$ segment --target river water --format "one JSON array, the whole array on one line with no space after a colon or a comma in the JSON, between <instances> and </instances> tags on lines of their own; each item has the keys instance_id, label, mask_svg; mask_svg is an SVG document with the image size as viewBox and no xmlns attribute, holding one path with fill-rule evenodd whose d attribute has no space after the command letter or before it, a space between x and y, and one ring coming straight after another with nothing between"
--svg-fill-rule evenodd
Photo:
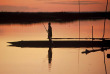
<instances>
[{"instance_id":1,"label":"river water","mask_svg":"<svg viewBox=\"0 0 110 74\"><path fill-rule=\"evenodd\" d=\"M50 58L50 62L49 64L48 52L49 48L25 48L15 47L9 46L10 44L6 42L11 42L24 40L28 41L29 40L47 40L48 35L43 25L41 24L44 24L48 29L48 22L43 22L45 23L41 23L23 24L0 24L0 74L106 74L105 69L104 59L104 55L102 51L93 52L86 55L87 54L82 54L81 52L86 50L86 49L90 50L97 49L101 49L99 48L76 48L52 48L52 57ZM55 22L51 22L52 29L53 35L52 37L55 38L78 38L79 36L79 21L74 21L72 22L61 23ZM80 37L83 38L91 38L92 36L92 25L93 27L93 37L97 38L101 38L103 35L103 28L104 20L82 20L84 21L80 21ZM108 49L108 50L103 52L105 52L105 60L107 72L107 74L110 74L110 59L106 57L108 53L109 54L110 54L110 50ZM110 20L106 20L105 38L110 38Z\"/></svg>"}]
</instances>

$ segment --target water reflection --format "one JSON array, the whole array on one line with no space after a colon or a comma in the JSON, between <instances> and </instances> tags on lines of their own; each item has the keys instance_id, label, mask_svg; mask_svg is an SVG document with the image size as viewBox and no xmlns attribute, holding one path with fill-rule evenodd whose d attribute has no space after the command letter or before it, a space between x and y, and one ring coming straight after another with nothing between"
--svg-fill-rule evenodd
<instances>
[{"instance_id":1,"label":"water reflection","mask_svg":"<svg viewBox=\"0 0 110 74\"><path fill-rule=\"evenodd\" d=\"M106 62L105 59L105 51L103 51L104 58L104 62L105 70L105 74L107 74Z\"/></svg>"},{"instance_id":2,"label":"water reflection","mask_svg":"<svg viewBox=\"0 0 110 74\"><path fill-rule=\"evenodd\" d=\"M81 53L84 54L85 52L86 55L93 52L102 51L103 52L104 60L105 72L105 74L107 74L107 70L105 57L106 56L105 53L105 49L106 51L110 49L110 47L108 48L101 47L100 49L87 50L87 49ZM109 53L108 55L107 53L107 58L110 57L109 55L110 55Z\"/></svg>"},{"instance_id":3,"label":"water reflection","mask_svg":"<svg viewBox=\"0 0 110 74\"><path fill-rule=\"evenodd\" d=\"M108 47L103 48L105 47L101 47L100 49L96 49L90 50L86 49L86 50L82 52L82 54L86 54L86 55L90 53L100 51L104 52L105 49L106 51L110 49L110 47L106 48Z\"/></svg>"},{"instance_id":4,"label":"water reflection","mask_svg":"<svg viewBox=\"0 0 110 74\"><path fill-rule=\"evenodd\" d=\"M57 71L60 70L61 72L63 74L68 74L66 73L70 72L70 74L77 74L78 66L78 58L76 57L77 55L70 52L77 52L80 45L81 44L77 45L77 48L73 47L76 46L75 44L69 45L66 41L65 43L64 42L60 43L57 41L55 42L54 40L56 39L53 39L54 46L51 47L49 43L49 41L45 43L45 40L44 43L46 44L41 44L41 47L39 43L42 43L42 40L47 39L47 34L45 31L44 27L40 24L36 24L34 25L30 25L26 26L16 25L8 26L10 25L2 26L1 24L1 30L3 30L3 36L4 37L0 38L4 40L4 43L13 41L26 40L30 40L28 41L21 41L22 45L21 45L18 43L12 44L16 46L16 48L14 47L5 47L5 49L11 49L4 51L3 56L5 56L6 51L7 51L8 56L12 54L14 52L19 54L17 57L22 58L23 56L24 61L21 60L23 59L20 59L20 62L26 62L26 65L23 63L24 64L19 64L22 65L19 67L23 67L26 71L27 72L33 69L32 71L33 72L40 72L38 71L33 71L35 69L39 70L42 65L46 64L47 65L42 68L46 70L40 70L44 71L39 74L50 74L46 71L49 69L49 70L52 69L51 72L56 74L59 73L61 73ZM104 58L101 54L100 56L100 52L95 54L92 54L87 56L82 54L81 55L79 59L80 59L79 69L79 73L84 74L92 74L94 71L94 74L100 73L101 72L104 74L102 69L104 68L103 58ZM76 31L78 28L76 24L78 23L73 22L71 23L66 23L62 25L58 23L52 23L53 35L53 37L57 37L65 39L64 38L64 37L67 38L72 37L70 38L77 38L76 34L78 34L78 31ZM91 27L90 23L84 24L87 22L81 21L83 23L81 29L82 27L81 35L82 33L81 37L84 38L89 37L86 35L90 35L91 38L91 28L88 27ZM102 35L101 36L102 29L99 29L99 26L101 27L102 26L97 24L99 24L101 24L103 20L99 21L92 22L94 25L94 38L96 37L100 38ZM110 34L109 23L108 21L107 29L105 29L109 32L106 32L106 37L110 37ZM46 62L47 63L41 63L42 61L42 57L46 57L45 56L48 52L48 58ZM16 63L13 58L6 58L4 59L9 59L5 61L15 62L14 66L19 63L19 61ZM90 50L93 52L101 51L101 47L100 49L96 49L96 51L94 47L94 50ZM83 47L79 48L81 49L86 49L86 47L89 42L88 43L84 45L86 46L82 45ZM55 48L54 53L55 55L51 54L53 53L52 48L56 46L58 48ZM29 53L32 55L28 55L28 58L25 54L25 52ZM61 44L65 44L63 45L61 46L64 47L62 48L56 45L61 45ZM28 65L29 69L26 69L25 66ZM90 46L96 46L95 41L94 45L89 44L91 45ZM28 47L28 49L26 48L17 48L20 47ZM29 61L30 57L36 57L34 58L30 60ZM94 66L89 66L88 63L92 64ZM6 46L9 44L5 44L7 45L1 43L2 45ZM13 54L11 57L17 56L15 55L17 54ZM105 49L110 47L104 47L104 48L104 50L107 50ZM100 64L98 63L99 59L101 61ZM36 58L37 57L39 57L39 59L35 60ZM86 70L89 68L91 71ZM16 49L18 49L18 52L16 52ZM41 30L42 32L44 34L41 34ZM34 41L38 41L39 45L38 43ZM38 54L40 53L45 53L43 54ZM95 57L98 55L99 55L99 57ZM32 63L29 64L28 61ZM100 66L95 66L98 64ZM13 69L16 68L16 67L11 68ZM0 49L3 49L1 46ZM15 58L15 60L18 60L18 58L17 59ZM35 50L33 49L35 46ZM35 55L33 55L34 53L35 51ZM99 33L99 36L95 36L98 35ZM41 41L41 42L39 42L40 39ZM8 60L11 59L12 61ZM8 71L4 69L6 68L3 69L6 71ZM109 46L109 44L106 45ZM65 52L62 52L63 50ZM105 61L108 62L108 60ZM109 64L106 65L109 66ZM47 47L42 47L45 46ZM7 63L2 63L5 64ZM21 71L23 70L18 70ZM46 27L48 27L47 25ZM22 32L21 30L22 28ZM60 38L59 40L61 40ZM66 38L65 40L67 40ZM74 39L76 40L78 39ZM91 41L90 39L89 41ZM75 41L74 43L76 43ZM84 44L83 42L82 44ZM100 46L102 46L101 44ZM92 47L88 47L90 48ZM110 49L106 49L108 50ZM45 51L46 49L46 53ZM81 51L83 50L79 50ZM11 50L12 52L10 52ZM59 52L60 50L61 52ZM25 57L26 59L24 59ZM4 60L3 62L5 62ZM84 69L83 67L84 65ZM68 71L67 69L68 67ZM107 69L109 69L108 67ZM95 24L94 23L97 23ZM73 30L74 29L76 30ZM41 48L43 49L40 49ZM71 49L72 48L72 51ZM25 49L27 50L24 50ZM94 60L96 61L93 61ZM37 61L39 62L36 62ZM23 66L24 65L24 68ZM18 68L18 65L17 67Z\"/></svg>"},{"instance_id":5,"label":"water reflection","mask_svg":"<svg viewBox=\"0 0 110 74\"><path fill-rule=\"evenodd\" d=\"M51 69L51 65L52 59L52 47L50 45L48 52L48 57L49 69Z\"/></svg>"}]
</instances>

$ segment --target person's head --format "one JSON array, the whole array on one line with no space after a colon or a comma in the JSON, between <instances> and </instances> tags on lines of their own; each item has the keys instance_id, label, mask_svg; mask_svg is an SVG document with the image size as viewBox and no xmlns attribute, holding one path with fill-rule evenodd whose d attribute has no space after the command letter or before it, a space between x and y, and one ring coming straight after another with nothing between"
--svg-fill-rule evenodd
<instances>
[{"instance_id":1,"label":"person's head","mask_svg":"<svg viewBox=\"0 0 110 74\"><path fill-rule=\"evenodd\" d=\"M49 21L48 25L50 26L51 24Z\"/></svg>"}]
</instances>

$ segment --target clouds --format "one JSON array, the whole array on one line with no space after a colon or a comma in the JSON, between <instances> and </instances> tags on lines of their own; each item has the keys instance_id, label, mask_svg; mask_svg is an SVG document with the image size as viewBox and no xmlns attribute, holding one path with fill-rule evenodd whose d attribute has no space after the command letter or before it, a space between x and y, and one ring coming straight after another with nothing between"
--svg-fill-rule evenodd
<instances>
[{"instance_id":1,"label":"clouds","mask_svg":"<svg viewBox=\"0 0 110 74\"><path fill-rule=\"evenodd\" d=\"M80 3L77 1L61 1L63 2L60 1L58 2L49 2L47 3L56 4L67 4L78 5ZM81 6L82 5L95 4L103 4L97 1L80 1Z\"/></svg>"},{"instance_id":2,"label":"clouds","mask_svg":"<svg viewBox=\"0 0 110 74\"><path fill-rule=\"evenodd\" d=\"M50 12L57 11L76 11L79 9L77 8L79 4L78 0L31 0L33 1L29 0L27 2L13 3L1 4L0 7L0 11L16 12L42 12L46 11L44 12L48 12L52 11ZM98 10L102 11L104 10L106 5L106 1L101 0L97 1L99 0L87 0L83 1L85 0L80 0L81 10L84 11L100 11ZM108 7L108 11L110 9L109 6L110 8L110 3L109 3Z\"/></svg>"},{"instance_id":3,"label":"clouds","mask_svg":"<svg viewBox=\"0 0 110 74\"><path fill-rule=\"evenodd\" d=\"M0 5L0 11L4 11L13 12L20 11L18 12L27 11L25 12L36 9L38 8L32 8L24 6L14 6L4 5Z\"/></svg>"},{"instance_id":4,"label":"clouds","mask_svg":"<svg viewBox=\"0 0 110 74\"><path fill-rule=\"evenodd\" d=\"M50 4L67 4L78 5L79 3L78 1L73 1L67 0L69 1L62 0L56 1L58 0L37 0L35 1L40 1ZM94 4L103 4L101 2L97 1L93 1L87 0L89 1L80 1L80 5L81 4L83 5Z\"/></svg>"}]
</instances>

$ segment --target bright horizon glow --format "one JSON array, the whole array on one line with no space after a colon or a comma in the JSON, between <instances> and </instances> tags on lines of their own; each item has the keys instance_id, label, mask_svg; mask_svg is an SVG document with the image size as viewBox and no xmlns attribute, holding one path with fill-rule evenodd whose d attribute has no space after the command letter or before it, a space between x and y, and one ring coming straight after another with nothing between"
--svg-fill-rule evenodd
<instances>
[{"instance_id":1,"label":"bright horizon glow","mask_svg":"<svg viewBox=\"0 0 110 74\"><path fill-rule=\"evenodd\" d=\"M53 1L45 0L9 0L11 1L5 0L1 0L0 3L0 12L77 12L79 11L79 7L78 0L51 0ZM85 0L80 0L81 10L81 12L92 12L105 11L106 5L106 0L99 0L101 1L97 0L87 0L89 1ZM108 8L108 12L110 9L110 3L109 1Z\"/></svg>"}]
</instances>

